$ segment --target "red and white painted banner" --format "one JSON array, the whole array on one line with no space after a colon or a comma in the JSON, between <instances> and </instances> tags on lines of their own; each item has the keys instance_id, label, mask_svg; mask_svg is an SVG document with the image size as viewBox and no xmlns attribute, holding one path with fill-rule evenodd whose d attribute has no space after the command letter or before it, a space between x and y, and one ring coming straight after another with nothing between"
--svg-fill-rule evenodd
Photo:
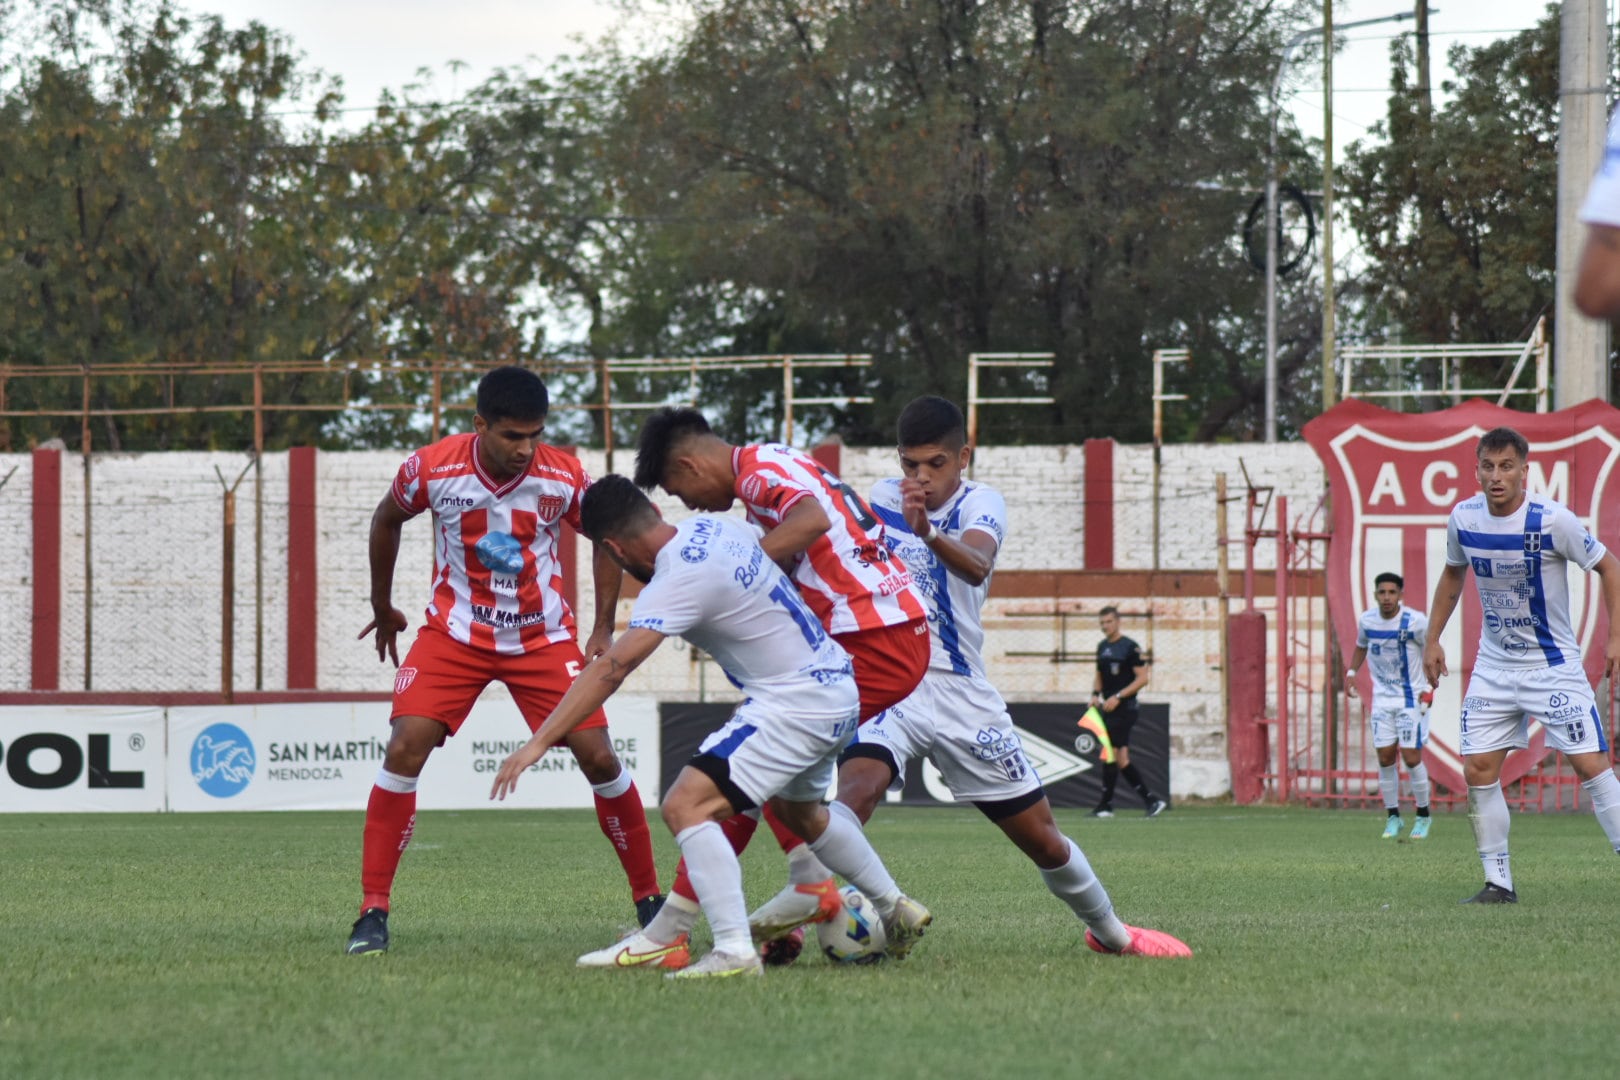
<instances>
[{"instance_id":1,"label":"red and white painted banner","mask_svg":"<svg viewBox=\"0 0 1620 1080\"><path fill-rule=\"evenodd\" d=\"M1396 413L1359 401L1346 401L1306 425L1304 433L1326 468L1332 501L1333 529L1327 571L1334 626L1346 652L1354 645L1358 613L1373 606L1373 578L1385 570L1403 575L1406 604L1426 612L1435 582L1445 563L1445 533L1451 507L1478 491L1474 448L1480 435L1500 425L1516 429L1530 442L1529 489L1568 506L1597 538L1614 548L1620 541L1620 410L1596 400L1553 413L1530 415L1474 400L1437 413ZM1458 745L1461 698L1474 663L1482 620L1477 590L1469 580L1458 610L1441 636L1451 674L1439 684L1430 716L1431 736L1425 758L1436 779L1457 791L1464 787ZM1607 623L1597 579L1572 569L1570 579L1571 616L1589 678L1596 685L1602 676ZM1546 751L1541 727L1533 723L1530 749L1509 756L1501 779L1507 784L1531 770ZM1371 692L1370 676L1362 674L1360 689L1365 699Z\"/></svg>"}]
</instances>

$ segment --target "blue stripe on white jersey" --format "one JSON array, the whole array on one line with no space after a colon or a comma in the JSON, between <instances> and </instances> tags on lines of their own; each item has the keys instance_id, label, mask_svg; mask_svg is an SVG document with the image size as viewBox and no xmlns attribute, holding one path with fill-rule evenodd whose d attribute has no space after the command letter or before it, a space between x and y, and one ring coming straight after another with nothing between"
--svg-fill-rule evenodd
<instances>
[{"instance_id":1,"label":"blue stripe on white jersey","mask_svg":"<svg viewBox=\"0 0 1620 1080\"><path fill-rule=\"evenodd\" d=\"M1477 662L1500 668L1556 667L1579 658L1579 647L1572 624L1566 563L1590 571L1607 552L1568 509L1553 500L1529 495L1512 515L1493 516L1483 495L1477 495L1455 506L1448 521L1447 564L1472 568L1483 612Z\"/></svg>"},{"instance_id":2,"label":"blue stripe on white jersey","mask_svg":"<svg viewBox=\"0 0 1620 1080\"><path fill-rule=\"evenodd\" d=\"M927 605L932 641L929 669L983 677L981 609L988 594L989 578L976 587L952 574L903 520L898 479L879 480L871 492L870 505L885 523L885 540L913 575ZM1000 543L1005 535L1005 504L998 491L965 479L945 506L928 514L931 524L955 540L974 528L989 533Z\"/></svg>"},{"instance_id":3,"label":"blue stripe on white jersey","mask_svg":"<svg viewBox=\"0 0 1620 1080\"><path fill-rule=\"evenodd\" d=\"M1363 612L1358 619L1357 647L1366 650L1368 669L1374 684L1373 707L1415 707L1418 691L1413 682L1413 675L1421 670L1421 654L1426 640L1427 620L1423 614L1403 606L1393 618L1385 619L1376 607Z\"/></svg>"},{"instance_id":4,"label":"blue stripe on white jersey","mask_svg":"<svg viewBox=\"0 0 1620 1080\"><path fill-rule=\"evenodd\" d=\"M949 571L920 541L916 544L906 544L901 537L915 539L901 512L873 504L872 508L884 522L886 539L892 550L899 550L901 560L912 573L923 594L929 608L929 623L936 643L944 652L951 670L957 674L970 674L974 671L963 654L950 593Z\"/></svg>"}]
</instances>

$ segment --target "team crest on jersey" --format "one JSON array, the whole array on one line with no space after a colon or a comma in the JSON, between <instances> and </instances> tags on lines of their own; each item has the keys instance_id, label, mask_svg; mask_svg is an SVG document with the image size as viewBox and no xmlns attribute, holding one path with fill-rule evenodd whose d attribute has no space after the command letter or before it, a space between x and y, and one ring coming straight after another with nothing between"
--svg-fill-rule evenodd
<instances>
[{"instance_id":1,"label":"team crest on jersey","mask_svg":"<svg viewBox=\"0 0 1620 1080\"><path fill-rule=\"evenodd\" d=\"M402 694L410 687L418 673L418 669L413 666L406 666L399 669L396 675L394 691L396 695Z\"/></svg>"},{"instance_id":2,"label":"team crest on jersey","mask_svg":"<svg viewBox=\"0 0 1620 1080\"><path fill-rule=\"evenodd\" d=\"M565 498L558 494L545 494L538 497L538 512L540 517L548 522L553 521L561 516L565 507Z\"/></svg>"},{"instance_id":3,"label":"team crest on jersey","mask_svg":"<svg viewBox=\"0 0 1620 1080\"><path fill-rule=\"evenodd\" d=\"M1596 400L1549 415L1517 412L1475 400L1434 413L1402 414L1351 399L1308 423L1303 434L1321 459L1329 480L1333 514L1327 572L1329 594L1348 598L1332 608L1339 635L1354 635L1359 613L1373 607L1373 577L1386 570L1404 575L1407 601L1423 606L1444 563L1447 521L1454 506L1479 495L1474 449L1481 434L1501 425L1517 429L1530 442L1529 491L1564 504L1598 537L1620 533L1620 529L1620 410ZM1491 631L1505 623L1507 601L1495 598L1487 605L1460 604L1442 639L1452 676L1441 681L1432 710L1427 758L1433 776L1457 790L1464 785L1459 753L1461 700L1482 629ZM1570 619L1589 674L1595 683L1603 667L1602 644L1594 648L1593 636L1600 609L1600 588L1584 574L1570 574ZM1529 560L1470 556L1471 573L1528 589L1532 564ZM1503 773L1504 784L1525 775L1542 755L1545 737L1537 726L1529 750L1511 754ZM1524 555L1547 555L1541 532L1525 535ZM1529 651L1524 640L1511 635L1502 644L1515 656Z\"/></svg>"}]
</instances>

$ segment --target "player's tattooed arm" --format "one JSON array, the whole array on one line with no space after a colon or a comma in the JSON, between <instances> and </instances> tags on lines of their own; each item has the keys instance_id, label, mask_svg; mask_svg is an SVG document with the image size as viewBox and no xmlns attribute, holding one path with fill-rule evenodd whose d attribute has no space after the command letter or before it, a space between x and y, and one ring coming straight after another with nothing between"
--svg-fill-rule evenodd
<instances>
[{"instance_id":1,"label":"player's tattooed arm","mask_svg":"<svg viewBox=\"0 0 1620 1080\"><path fill-rule=\"evenodd\" d=\"M664 641L664 634L634 626L615 642L608 652L584 669L552 712L536 730L530 740L507 757L502 763L491 790L491 799L503 799L516 787L519 776L599 709L624 681Z\"/></svg>"}]
</instances>

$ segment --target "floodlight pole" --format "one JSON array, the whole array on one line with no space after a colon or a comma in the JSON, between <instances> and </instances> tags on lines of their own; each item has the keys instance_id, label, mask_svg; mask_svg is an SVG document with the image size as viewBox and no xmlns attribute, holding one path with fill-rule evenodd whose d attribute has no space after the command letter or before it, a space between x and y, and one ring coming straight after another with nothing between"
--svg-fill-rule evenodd
<instances>
[{"instance_id":1,"label":"floodlight pole","mask_svg":"<svg viewBox=\"0 0 1620 1080\"><path fill-rule=\"evenodd\" d=\"M1324 34L1323 26L1298 32L1288 39L1272 83L1270 97L1270 122L1266 188L1266 288L1265 389L1264 442L1276 443L1277 397L1278 382L1277 365L1277 250L1278 134L1281 81L1297 47ZM1340 31L1376 24L1402 21L1417 17L1413 10L1383 17L1338 24L1336 30ZM1324 229L1331 228L1331 220L1324 222ZM1331 350L1330 343L1324 342L1324 348ZM1428 13L1437 13L1437 9L1430 7ZM1331 162L1331 147L1327 158Z\"/></svg>"}]
</instances>

